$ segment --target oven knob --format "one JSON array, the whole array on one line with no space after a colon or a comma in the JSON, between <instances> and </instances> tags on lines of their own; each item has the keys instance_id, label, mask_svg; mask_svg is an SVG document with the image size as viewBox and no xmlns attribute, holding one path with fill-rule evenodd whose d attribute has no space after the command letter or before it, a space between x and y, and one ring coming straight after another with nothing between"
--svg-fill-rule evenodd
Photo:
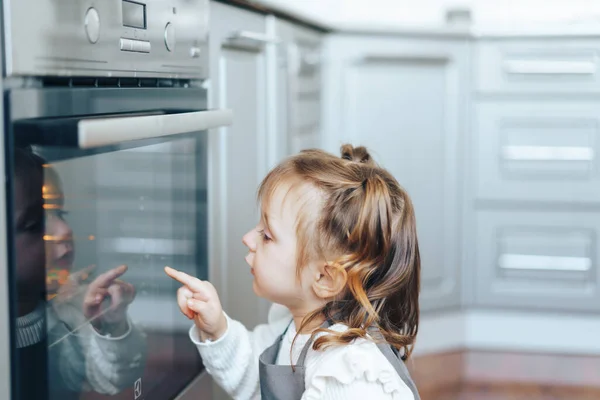
<instances>
[{"instance_id":1,"label":"oven knob","mask_svg":"<svg viewBox=\"0 0 600 400\"><path fill-rule=\"evenodd\" d=\"M96 9L92 7L88 9L86 13L84 22L86 34L90 42L94 44L98 41L100 32L100 20L99 15Z\"/></svg>"},{"instance_id":2,"label":"oven knob","mask_svg":"<svg viewBox=\"0 0 600 400\"><path fill-rule=\"evenodd\" d=\"M171 52L174 51L175 47L176 40L175 39L175 29L172 23L169 22L165 27L164 37L166 49Z\"/></svg>"}]
</instances>

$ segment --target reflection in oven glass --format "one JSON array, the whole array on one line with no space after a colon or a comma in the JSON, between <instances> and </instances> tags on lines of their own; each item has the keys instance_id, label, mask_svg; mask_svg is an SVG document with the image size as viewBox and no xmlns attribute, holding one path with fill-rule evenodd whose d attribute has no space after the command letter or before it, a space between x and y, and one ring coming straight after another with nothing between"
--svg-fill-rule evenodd
<instances>
[{"instance_id":1,"label":"reflection in oven glass","mask_svg":"<svg viewBox=\"0 0 600 400\"><path fill-rule=\"evenodd\" d=\"M197 275L198 251L197 218L201 213L197 200L198 184L195 174L195 154L178 153L175 148L190 149L190 144L167 144L109 153L50 164L30 150L16 150L15 155L15 198L18 299L17 343L21 384L21 398L72 399L127 399L146 398L176 366L176 335L184 336L189 322L178 315L173 298L174 284L162 275L163 266L173 265ZM47 376L47 387L27 385L32 368ZM196 368L197 355L189 360L189 368Z\"/></svg>"}]
</instances>

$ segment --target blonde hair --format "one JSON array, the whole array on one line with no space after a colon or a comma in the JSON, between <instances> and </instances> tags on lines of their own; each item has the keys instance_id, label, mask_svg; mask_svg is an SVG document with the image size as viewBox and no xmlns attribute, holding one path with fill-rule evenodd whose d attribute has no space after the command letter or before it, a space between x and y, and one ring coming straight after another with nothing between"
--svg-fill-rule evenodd
<instances>
[{"instance_id":1,"label":"blonde hair","mask_svg":"<svg viewBox=\"0 0 600 400\"><path fill-rule=\"evenodd\" d=\"M359 337L366 338L368 327L377 326L385 341L403 353L404 360L410 356L418 328L419 316L420 262L414 208L408 195L389 172L375 164L365 148L346 145L341 147L341 158L320 150L306 150L283 161L268 174L259 187L258 197L265 211L274 191L283 183L301 184L317 191L320 202L316 212L300 211L296 227L298 242L298 270L312 261L325 260L333 267L341 270L347 277L346 289L339 296L305 318L299 331L312 321L321 317L345 324L349 329L343 332L320 329L312 334L324 331L329 332L315 340L313 346L315 350L329 346L347 344Z\"/></svg>"}]
</instances>

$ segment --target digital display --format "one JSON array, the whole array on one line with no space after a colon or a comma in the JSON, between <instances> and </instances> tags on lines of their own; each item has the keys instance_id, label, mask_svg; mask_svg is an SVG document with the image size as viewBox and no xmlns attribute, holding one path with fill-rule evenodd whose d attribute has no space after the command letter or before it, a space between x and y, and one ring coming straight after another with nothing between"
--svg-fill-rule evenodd
<instances>
[{"instance_id":1,"label":"digital display","mask_svg":"<svg viewBox=\"0 0 600 400\"><path fill-rule=\"evenodd\" d=\"M127 0L122 0L123 26L139 29L146 29L146 5L144 4L131 1Z\"/></svg>"}]
</instances>

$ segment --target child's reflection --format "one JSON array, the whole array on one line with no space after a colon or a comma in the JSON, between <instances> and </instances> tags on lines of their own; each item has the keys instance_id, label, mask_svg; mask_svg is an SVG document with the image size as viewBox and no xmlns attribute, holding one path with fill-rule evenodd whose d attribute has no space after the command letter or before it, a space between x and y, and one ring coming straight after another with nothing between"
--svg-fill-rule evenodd
<instances>
[{"instance_id":1,"label":"child's reflection","mask_svg":"<svg viewBox=\"0 0 600 400\"><path fill-rule=\"evenodd\" d=\"M16 339L21 381L21 399L76 399L79 392L92 390L104 394L115 394L132 385L143 373L146 355L144 334L127 318L127 308L136 295L132 285L119 279L127 270L127 266L120 266L100 275L93 280L89 279L93 266L71 274L74 253L71 229L64 219L63 196L59 178L54 170L44 165L44 160L30 151L17 149L15 153L15 209L18 312ZM42 377L48 375L47 388L37 380L33 384L28 380L33 376ZM46 288L46 277L54 274L64 274L57 279L49 279ZM46 297L51 298L49 305L46 301Z\"/></svg>"},{"instance_id":2,"label":"child's reflection","mask_svg":"<svg viewBox=\"0 0 600 400\"><path fill-rule=\"evenodd\" d=\"M71 228L65 220L67 213L64 209L64 198L61 179L53 168L46 166L43 171L44 177L44 182L42 190L46 219L45 234L44 238L46 243L47 289L49 297L52 298L60 287L65 283L69 277L69 273L73 265L75 252L73 242L73 234Z\"/></svg>"}]
</instances>

